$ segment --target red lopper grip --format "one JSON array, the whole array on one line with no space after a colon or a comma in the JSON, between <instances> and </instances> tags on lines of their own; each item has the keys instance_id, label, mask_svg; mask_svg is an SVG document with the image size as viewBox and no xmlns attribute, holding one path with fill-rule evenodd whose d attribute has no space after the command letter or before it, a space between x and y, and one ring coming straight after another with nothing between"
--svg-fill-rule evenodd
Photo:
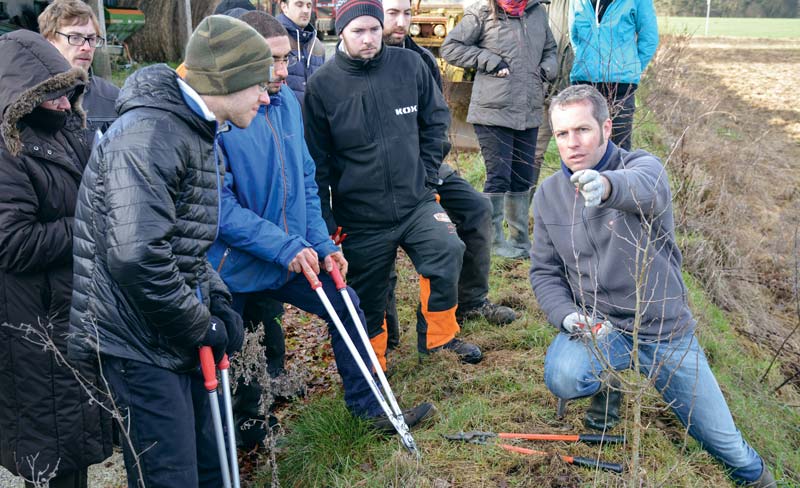
<instances>
[{"instance_id":1,"label":"red lopper grip","mask_svg":"<svg viewBox=\"0 0 800 488\"><path fill-rule=\"evenodd\" d=\"M230 366L230 364L229 359L227 354L224 354L217 366L220 371L225 370L227 370Z\"/></svg>"},{"instance_id":2,"label":"red lopper grip","mask_svg":"<svg viewBox=\"0 0 800 488\"><path fill-rule=\"evenodd\" d=\"M310 285L314 291L322 286L316 274L310 269L303 267L303 273Z\"/></svg>"},{"instance_id":3,"label":"red lopper grip","mask_svg":"<svg viewBox=\"0 0 800 488\"><path fill-rule=\"evenodd\" d=\"M337 264L333 261L333 266L331 271L329 273L333 280L335 284L337 290L342 290L346 288L346 285L342 277L341 272Z\"/></svg>"},{"instance_id":4,"label":"red lopper grip","mask_svg":"<svg viewBox=\"0 0 800 488\"><path fill-rule=\"evenodd\" d=\"M199 351L202 374L203 374L205 387L208 392L216 391L218 384L216 376L216 366L214 360L212 348L209 346L202 346Z\"/></svg>"}]
</instances>

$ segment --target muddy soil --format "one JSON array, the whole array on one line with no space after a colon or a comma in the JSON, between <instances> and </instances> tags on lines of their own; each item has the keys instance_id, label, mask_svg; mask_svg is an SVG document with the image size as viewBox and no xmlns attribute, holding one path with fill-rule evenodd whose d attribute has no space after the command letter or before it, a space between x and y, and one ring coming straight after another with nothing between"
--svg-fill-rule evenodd
<instances>
[{"instance_id":1,"label":"muddy soil","mask_svg":"<svg viewBox=\"0 0 800 488\"><path fill-rule=\"evenodd\" d=\"M715 283L716 298L729 309L743 314L738 329L771 351L776 351L800 320L797 298L797 271L800 249L798 230L800 223L800 97L796 94L800 83L800 41L740 39L697 39L676 41L682 52L670 66L663 52L660 65L649 71L656 82L651 95L656 118L668 131L675 164L689 164L701 190L708 193L708 198L696 197L691 202L709 205L708 212L691 211L686 230L711 230L718 238L714 245L723 258L718 269L706 270L708 281ZM799 330L789 340L781 357L788 364L783 370L791 375L800 370L800 334ZM691 249L686 260L692 262ZM702 267L703 260L694 262Z\"/></svg>"}]
</instances>

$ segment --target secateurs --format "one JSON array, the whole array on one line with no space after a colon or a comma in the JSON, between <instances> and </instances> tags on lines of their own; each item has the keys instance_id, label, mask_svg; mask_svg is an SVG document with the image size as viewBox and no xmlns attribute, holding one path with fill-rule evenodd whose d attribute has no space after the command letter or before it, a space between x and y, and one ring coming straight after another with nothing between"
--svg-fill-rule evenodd
<instances>
[{"instance_id":1,"label":"secateurs","mask_svg":"<svg viewBox=\"0 0 800 488\"><path fill-rule=\"evenodd\" d=\"M446 435L442 436L449 440L467 442L477 444L487 444L488 440L493 438L504 439L520 439L525 440L548 441L581 442L593 444L616 444L625 442L625 436L597 434L536 434L514 433L499 433L475 431ZM622 464L606 462L593 458L558 455L562 460L569 464L578 465L622 473L623 469ZM506 450L523 454L546 456L551 454L547 452L534 450L506 444L498 444L498 446Z\"/></svg>"}]
</instances>

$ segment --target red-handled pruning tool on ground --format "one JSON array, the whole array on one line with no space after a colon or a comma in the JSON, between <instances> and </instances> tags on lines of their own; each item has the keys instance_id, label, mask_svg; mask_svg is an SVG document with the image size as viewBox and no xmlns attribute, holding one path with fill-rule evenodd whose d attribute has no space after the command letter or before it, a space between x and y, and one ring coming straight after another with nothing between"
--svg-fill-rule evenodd
<instances>
[{"instance_id":1,"label":"red-handled pruning tool on ground","mask_svg":"<svg viewBox=\"0 0 800 488\"><path fill-rule=\"evenodd\" d=\"M442 436L449 440L467 442L478 444L486 444L490 438L507 439L516 439L542 441L582 442L593 444L616 444L625 442L625 436L598 434L539 434L499 433L476 431L472 431ZM558 455L562 460L569 464L578 465L622 473L624 467L620 464L607 462L592 458ZM497 444L502 448L509 451L529 455L548 456L552 453L524 448L507 444Z\"/></svg>"},{"instance_id":2,"label":"red-handled pruning tool on ground","mask_svg":"<svg viewBox=\"0 0 800 488\"><path fill-rule=\"evenodd\" d=\"M338 267L334 264L333 269L330 274L338 290L341 294L358 332L360 338L369 357L373 369L378 377L380 386L375 380L372 374L359 353L353 341L324 291L321 283L313 270L303 267L303 274L319 297L335 326L380 405L385 414L392 424L399 435L401 442L408 451L420 458L420 453L405 421L402 412L390 387L370 342L369 338L352 301Z\"/></svg>"},{"instance_id":3,"label":"red-handled pruning tool on ground","mask_svg":"<svg viewBox=\"0 0 800 488\"><path fill-rule=\"evenodd\" d=\"M209 394L209 399L223 481L224 488L240 488L239 467L234 435L232 405L229 374L229 363L227 355L223 355L222 361L215 365L212 348L204 345L200 350L200 361L206 390ZM226 454L226 445L219 405L219 397L217 391L218 383L216 373L217 367L221 373L226 422L228 433L228 454Z\"/></svg>"}]
</instances>

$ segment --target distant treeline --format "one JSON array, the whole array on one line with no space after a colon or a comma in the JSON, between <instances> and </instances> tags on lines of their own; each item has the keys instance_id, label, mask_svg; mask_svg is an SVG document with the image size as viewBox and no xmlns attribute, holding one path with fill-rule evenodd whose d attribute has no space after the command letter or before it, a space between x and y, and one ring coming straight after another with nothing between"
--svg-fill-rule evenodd
<instances>
[{"instance_id":1,"label":"distant treeline","mask_svg":"<svg viewBox=\"0 0 800 488\"><path fill-rule=\"evenodd\" d=\"M796 0L711 0L711 17L752 17L795 18L800 17L800 2ZM655 0L655 4L660 15L685 16L706 16L707 3L705 0Z\"/></svg>"}]
</instances>

